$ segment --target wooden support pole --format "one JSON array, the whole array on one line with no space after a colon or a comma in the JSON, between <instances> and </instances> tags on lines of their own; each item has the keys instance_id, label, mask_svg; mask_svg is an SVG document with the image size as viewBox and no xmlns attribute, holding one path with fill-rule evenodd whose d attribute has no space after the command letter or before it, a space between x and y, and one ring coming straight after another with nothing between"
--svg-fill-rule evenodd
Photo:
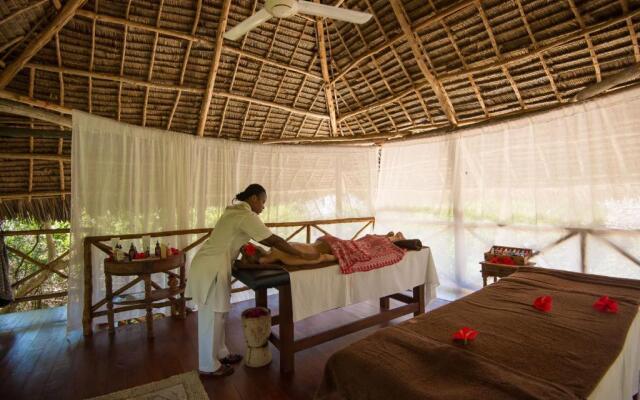
<instances>
[{"instance_id":1,"label":"wooden support pole","mask_svg":"<svg viewBox=\"0 0 640 400\"><path fill-rule=\"evenodd\" d=\"M406 18L403 7L399 0L389 0L398 21L409 44L418 65L423 75L429 83L437 98L447 118L452 125L457 125L457 122L453 106L441 83L429 70L424 59L424 55L421 50L416 40L414 32L411 28L409 21Z\"/></svg>"},{"instance_id":2,"label":"wooden support pole","mask_svg":"<svg viewBox=\"0 0 640 400\"><path fill-rule=\"evenodd\" d=\"M337 136L339 132L336 117L336 112L332 88L330 82L331 82L327 63L327 56L325 44L325 39L323 23L323 18L316 18L316 35L318 52L324 83L324 90L327 109L329 113L330 119L331 135ZM315 0L318 4L320 0Z\"/></svg>"},{"instance_id":3,"label":"wooden support pole","mask_svg":"<svg viewBox=\"0 0 640 400\"><path fill-rule=\"evenodd\" d=\"M81 7L85 0L68 0L62 9L47 28L27 46L24 50L12 63L7 66L0 76L0 89L4 89L15 76L36 53L53 38L54 35L61 30L64 26L75 14L77 9Z\"/></svg>"}]
</instances>

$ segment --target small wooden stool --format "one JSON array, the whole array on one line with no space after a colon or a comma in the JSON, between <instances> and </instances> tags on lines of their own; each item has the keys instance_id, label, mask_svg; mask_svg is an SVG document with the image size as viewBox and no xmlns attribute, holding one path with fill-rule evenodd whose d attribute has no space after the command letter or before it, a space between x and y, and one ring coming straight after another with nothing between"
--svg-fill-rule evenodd
<instances>
[{"instance_id":1,"label":"small wooden stool","mask_svg":"<svg viewBox=\"0 0 640 400\"><path fill-rule=\"evenodd\" d=\"M184 295L185 285L185 253L181 253L165 258L154 257L126 262L105 261L104 266L109 334L115 334L114 317L116 313L138 309L146 309L147 337L153 339L153 308L172 306L172 316L185 318L186 304L186 299ZM151 280L151 273L163 273L178 279L178 285L173 288L163 288ZM135 279L113 292L112 276L114 276L137 276ZM144 293L122 294L139 282L144 282ZM179 273L169 272L174 269L179 269Z\"/></svg>"}]
</instances>

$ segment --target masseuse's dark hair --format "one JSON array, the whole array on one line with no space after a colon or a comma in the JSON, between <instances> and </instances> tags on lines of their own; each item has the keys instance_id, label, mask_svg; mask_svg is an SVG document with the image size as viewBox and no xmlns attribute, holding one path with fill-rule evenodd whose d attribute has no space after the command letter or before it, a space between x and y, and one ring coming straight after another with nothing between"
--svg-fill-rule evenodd
<instances>
[{"instance_id":1,"label":"masseuse's dark hair","mask_svg":"<svg viewBox=\"0 0 640 400\"><path fill-rule=\"evenodd\" d=\"M255 184L251 184L242 192L238 193L235 197L236 200L241 201L245 201L254 195L258 195L258 196L263 193L267 194L265 188L259 184L253 183Z\"/></svg>"}]
</instances>

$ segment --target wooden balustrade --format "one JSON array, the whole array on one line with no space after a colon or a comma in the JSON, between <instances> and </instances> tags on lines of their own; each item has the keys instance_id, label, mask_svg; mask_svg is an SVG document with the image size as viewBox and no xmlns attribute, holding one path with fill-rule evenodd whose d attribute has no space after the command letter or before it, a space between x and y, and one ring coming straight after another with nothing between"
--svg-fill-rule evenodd
<instances>
[{"instance_id":1,"label":"wooden balustrade","mask_svg":"<svg viewBox=\"0 0 640 400\"><path fill-rule=\"evenodd\" d=\"M57 255L54 259L47 262L39 260L24 251L7 244L5 240L5 246L9 253L13 254L20 259L20 265L24 262L37 266L37 270L30 273L11 283L14 294L14 300L12 304L0 310L0 313L8 313L14 311L17 304L25 302L50 299L67 297L68 293L66 289L68 277L69 255L69 249L62 249L61 254ZM70 234L70 229L35 229L37 230L19 231L6 231L0 232L1 237L5 238L16 236L34 236L58 234ZM52 275L57 275L63 279L66 290L60 290L48 293L33 294L46 284ZM10 265L9 276L13 276L13 271L16 265ZM51 254L55 254L59 253L58 249L52 248L49 250Z\"/></svg>"},{"instance_id":2,"label":"wooden balustrade","mask_svg":"<svg viewBox=\"0 0 640 400\"><path fill-rule=\"evenodd\" d=\"M112 255L110 246L104 243L116 237L122 240L140 239L144 236L155 238L174 236L195 235L202 235L181 249L184 253L188 252L205 241L214 229L208 228L177 230L170 231L113 235L92 236L84 238L84 296L83 329L85 335L92 335L92 319L107 312L100 309L105 307L107 301L106 296L93 304L93 281L92 248L94 247L101 251L107 256ZM292 227L297 229L287 237L287 241L293 239L299 234L305 231L307 244L311 242L311 234L314 229L324 234L328 232L319 226L324 225L342 224L353 223L365 223L352 238L357 238L366 228L375 224L375 219L371 217L363 217L361 218L352 218L273 223L265 224L271 228L283 228ZM119 294L134 286L138 282L132 281L112 294ZM246 286L232 289L235 293L247 290Z\"/></svg>"}]
</instances>

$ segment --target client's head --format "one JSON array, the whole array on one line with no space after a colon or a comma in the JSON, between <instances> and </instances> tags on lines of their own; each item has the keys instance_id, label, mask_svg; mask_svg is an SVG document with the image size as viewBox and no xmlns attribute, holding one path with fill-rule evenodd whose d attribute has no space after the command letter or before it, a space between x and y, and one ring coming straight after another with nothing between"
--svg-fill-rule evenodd
<instances>
[{"instance_id":1,"label":"client's head","mask_svg":"<svg viewBox=\"0 0 640 400\"><path fill-rule=\"evenodd\" d=\"M236 200L243 201L249 204L253 212L260 214L264 209L267 198L266 190L259 184L254 183L249 185L245 190L237 194L235 197Z\"/></svg>"}]
</instances>

